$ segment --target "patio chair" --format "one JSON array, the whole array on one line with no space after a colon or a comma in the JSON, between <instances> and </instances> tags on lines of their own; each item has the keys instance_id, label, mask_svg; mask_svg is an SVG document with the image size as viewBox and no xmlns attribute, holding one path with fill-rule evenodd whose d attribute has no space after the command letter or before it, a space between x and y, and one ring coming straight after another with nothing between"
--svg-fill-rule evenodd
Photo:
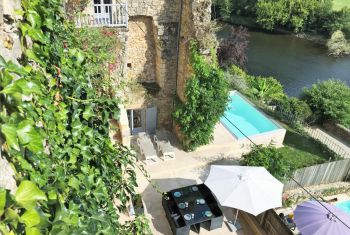
<instances>
[{"instance_id":1,"label":"patio chair","mask_svg":"<svg viewBox=\"0 0 350 235\"><path fill-rule=\"evenodd\" d=\"M138 135L137 144L139 147L141 155L145 157L145 163L148 164L156 163L158 162L158 158L157 153L155 149L151 140L150 136L145 133L141 133Z\"/></svg>"},{"instance_id":2,"label":"patio chair","mask_svg":"<svg viewBox=\"0 0 350 235\"><path fill-rule=\"evenodd\" d=\"M157 146L158 151L162 153L162 157L161 157L164 161L169 160L175 159L175 154L173 146L171 145L169 140L168 140L166 131L162 130L157 130L155 136L154 135L154 140Z\"/></svg>"}]
</instances>

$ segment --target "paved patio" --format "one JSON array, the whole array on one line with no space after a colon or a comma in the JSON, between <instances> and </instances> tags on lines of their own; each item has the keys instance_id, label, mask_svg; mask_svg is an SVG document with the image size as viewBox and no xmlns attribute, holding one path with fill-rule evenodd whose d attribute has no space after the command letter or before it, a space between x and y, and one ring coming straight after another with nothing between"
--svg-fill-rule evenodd
<instances>
[{"instance_id":1,"label":"paved patio","mask_svg":"<svg viewBox=\"0 0 350 235\"><path fill-rule=\"evenodd\" d=\"M169 173L160 174L156 173L157 177L152 179L152 183L156 185L156 189L146 180L141 176L138 177L139 187L139 192L141 193L145 207L145 213L151 223L151 228L154 235L162 234L165 235L172 235L172 233L163 209L161 202L161 194L157 190L157 189L163 192L182 187L203 182L209 172L209 166L204 166L196 168L180 170L175 170L176 166L170 163L167 168ZM231 232L225 223L223 224L222 228L211 231L210 232L202 228L200 234L223 235L231 234L234 235L251 235L255 234L250 229L246 221L240 216L238 216L238 220L242 225L243 229L237 232ZM235 211L230 208L222 208L225 217L223 221L234 220ZM224 160L216 163L218 164L237 164L237 162L235 161ZM155 172L148 172L153 176ZM191 231L191 234L197 234Z\"/></svg>"},{"instance_id":2,"label":"paved patio","mask_svg":"<svg viewBox=\"0 0 350 235\"><path fill-rule=\"evenodd\" d=\"M159 160L157 163L144 166L152 180L152 186L146 179L140 171L137 172L138 187L138 191L142 196L145 208L145 213L151 223L151 227L153 234L171 235L172 233L163 209L161 202L161 196L160 192L164 192L193 184L203 183L209 173L209 169L211 164L234 165L238 165L238 161L243 152L247 151L247 146L240 143L232 136L222 124L218 123L215 128L214 135L214 139L212 143L202 147L193 152L186 152L181 149L180 144L173 135L169 133L169 139L174 149L176 157L174 160L163 161ZM243 229L237 232L231 232L224 221L234 220L235 211L231 208L222 208L225 217L222 228L211 231L201 229L200 234L223 235L235 234L240 235L255 235L256 233L252 231L246 220L239 213L238 220L242 225ZM135 140L132 142L135 147ZM191 231L191 234L197 234Z\"/></svg>"}]
</instances>

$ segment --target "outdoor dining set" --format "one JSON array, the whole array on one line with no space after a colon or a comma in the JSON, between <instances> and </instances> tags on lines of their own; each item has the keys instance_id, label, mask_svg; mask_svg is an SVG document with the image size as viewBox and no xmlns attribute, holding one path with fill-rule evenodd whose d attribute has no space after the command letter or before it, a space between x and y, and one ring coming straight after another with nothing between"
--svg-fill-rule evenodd
<instances>
[{"instance_id":1,"label":"outdoor dining set","mask_svg":"<svg viewBox=\"0 0 350 235\"><path fill-rule=\"evenodd\" d=\"M239 209L255 216L273 208L278 208L282 206L282 200L283 184L275 178L263 167L233 166L212 165L210 171L209 175L203 184L193 185L175 189L168 191L162 199L162 204L172 231L174 235L188 235L191 229L199 234L201 227L210 231L221 228L224 221L224 217L220 207L228 207L236 209L235 221L226 221L227 226L234 232L245 228L237 221ZM294 212L293 219L285 216L281 213L279 216L289 229L294 230L297 228L302 235L350 235L350 215L331 204L317 200L318 199L312 196L312 200L304 202L297 206Z\"/></svg>"},{"instance_id":2,"label":"outdoor dining set","mask_svg":"<svg viewBox=\"0 0 350 235\"><path fill-rule=\"evenodd\" d=\"M163 207L172 230L175 235L188 235L191 229L199 233L201 227L204 227L209 230L213 230L222 227L223 219L223 214L210 190L203 184L193 185L173 190L168 192L162 201Z\"/></svg>"}]
</instances>

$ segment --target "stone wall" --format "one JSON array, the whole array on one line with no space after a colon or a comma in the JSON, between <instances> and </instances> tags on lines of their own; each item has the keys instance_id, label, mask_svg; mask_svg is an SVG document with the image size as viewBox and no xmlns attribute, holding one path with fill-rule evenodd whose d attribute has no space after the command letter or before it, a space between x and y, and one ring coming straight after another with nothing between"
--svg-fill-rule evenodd
<instances>
[{"instance_id":1,"label":"stone wall","mask_svg":"<svg viewBox=\"0 0 350 235\"><path fill-rule=\"evenodd\" d=\"M325 121L322 126L325 130L333 135L343 141L347 144L350 145L350 129L347 128L339 124L335 123L331 121Z\"/></svg>"},{"instance_id":2,"label":"stone wall","mask_svg":"<svg viewBox=\"0 0 350 235\"><path fill-rule=\"evenodd\" d=\"M118 0L120 1L113 0L113 3L121 3L127 1L129 20L125 43L125 54L126 56L124 76L126 80L132 80L144 83L153 83L160 88L155 94L151 94L153 100L147 101L149 94L142 92L134 95L138 97L135 102L125 104L126 109L134 109L145 108L150 105L157 105L158 109L158 127L172 128L172 123L171 114L173 110L174 98L177 93L183 101L183 92L185 88L185 82L190 76L191 69L189 63L189 52L188 47L190 38L197 38L202 41L207 41L202 39L208 34L207 26L210 22L211 0ZM181 36L179 50L180 55L178 58L178 43L180 20L180 3L183 2L182 20L181 27ZM93 14L93 1L91 1L83 12Z\"/></svg>"},{"instance_id":3,"label":"stone wall","mask_svg":"<svg viewBox=\"0 0 350 235\"><path fill-rule=\"evenodd\" d=\"M14 12L16 9L20 9L20 0L13 0L9 1L5 0L0 0L0 52L1 56L5 58L5 60L11 60L16 63L18 58L20 58L22 54L20 42L19 33L16 27L15 21L16 17Z\"/></svg>"},{"instance_id":4,"label":"stone wall","mask_svg":"<svg viewBox=\"0 0 350 235\"><path fill-rule=\"evenodd\" d=\"M140 82L156 82L156 52L154 36L153 27L153 21L151 17L141 16L137 16L135 17L131 17L129 23L129 32L127 52L126 54L127 58L127 62L126 75L127 79L131 79Z\"/></svg>"},{"instance_id":5,"label":"stone wall","mask_svg":"<svg viewBox=\"0 0 350 235\"><path fill-rule=\"evenodd\" d=\"M177 93L179 97L182 101L185 101L185 97L184 94L186 82L190 77L192 70L190 63L190 53L189 48L191 39L196 39L199 43L199 49L203 55L208 55L211 48L216 46L216 39L212 29L211 16L211 0L192 0L188 1L183 1L182 20L180 36L179 55L177 82Z\"/></svg>"},{"instance_id":6,"label":"stone wall","mask_svg":"<svg viewBox=\"0 0 350 235\"><path fill-rule=\"evenodd\" d=\"M180 0L128 0L129 26L127 45L127 68L126 79L135 79L142 82L155 83L160 89L156 94L152 94L152 102L140 102L139 106L135 107L136 103L125 106L127 108L131 107L135 108L144 108L148 105L156 105L158 108L158 127L171 128L171 113L173 109L173 100L176 90L177 46L177 41L179 21L179 4Z\"/></svg>"},{"instance_id":7,"label":"stone wall","mask_svg":"<svg viewBox=\"0 0 350 235\"><path fill-rule=\"evenodd\" d=\"M20 43L19 33L16 27L16 17L14 12L16 9L20 9L20 0L0 0L0 54L6 61L10 60L15 63L18 63L17 59L21 57L22 53ZM0 156L0 188L4 188L9 189L13 194L17 188L15 179L14 178L14 172L11 166L2 154L3 149L1 149ZM0 146L2 146L2 142L0 139Z\"/></svg>"}]
</instances>

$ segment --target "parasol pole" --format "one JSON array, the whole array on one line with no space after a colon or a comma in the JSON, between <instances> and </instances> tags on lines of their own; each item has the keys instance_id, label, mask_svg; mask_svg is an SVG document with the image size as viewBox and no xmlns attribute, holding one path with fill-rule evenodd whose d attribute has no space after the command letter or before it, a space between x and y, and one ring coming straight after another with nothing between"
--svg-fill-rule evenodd
<instances>
[{"instance_id":1,"label":"parasol pole","mask_svg":"<svg viewBox=\"0 0 350 235\"><path fill-rule=\"evenodd\" d=\"M237 221L239 209L236 209L236 214L234 222L233 226L234 225L235 225Z\"/></svg>"}]
</instances>

